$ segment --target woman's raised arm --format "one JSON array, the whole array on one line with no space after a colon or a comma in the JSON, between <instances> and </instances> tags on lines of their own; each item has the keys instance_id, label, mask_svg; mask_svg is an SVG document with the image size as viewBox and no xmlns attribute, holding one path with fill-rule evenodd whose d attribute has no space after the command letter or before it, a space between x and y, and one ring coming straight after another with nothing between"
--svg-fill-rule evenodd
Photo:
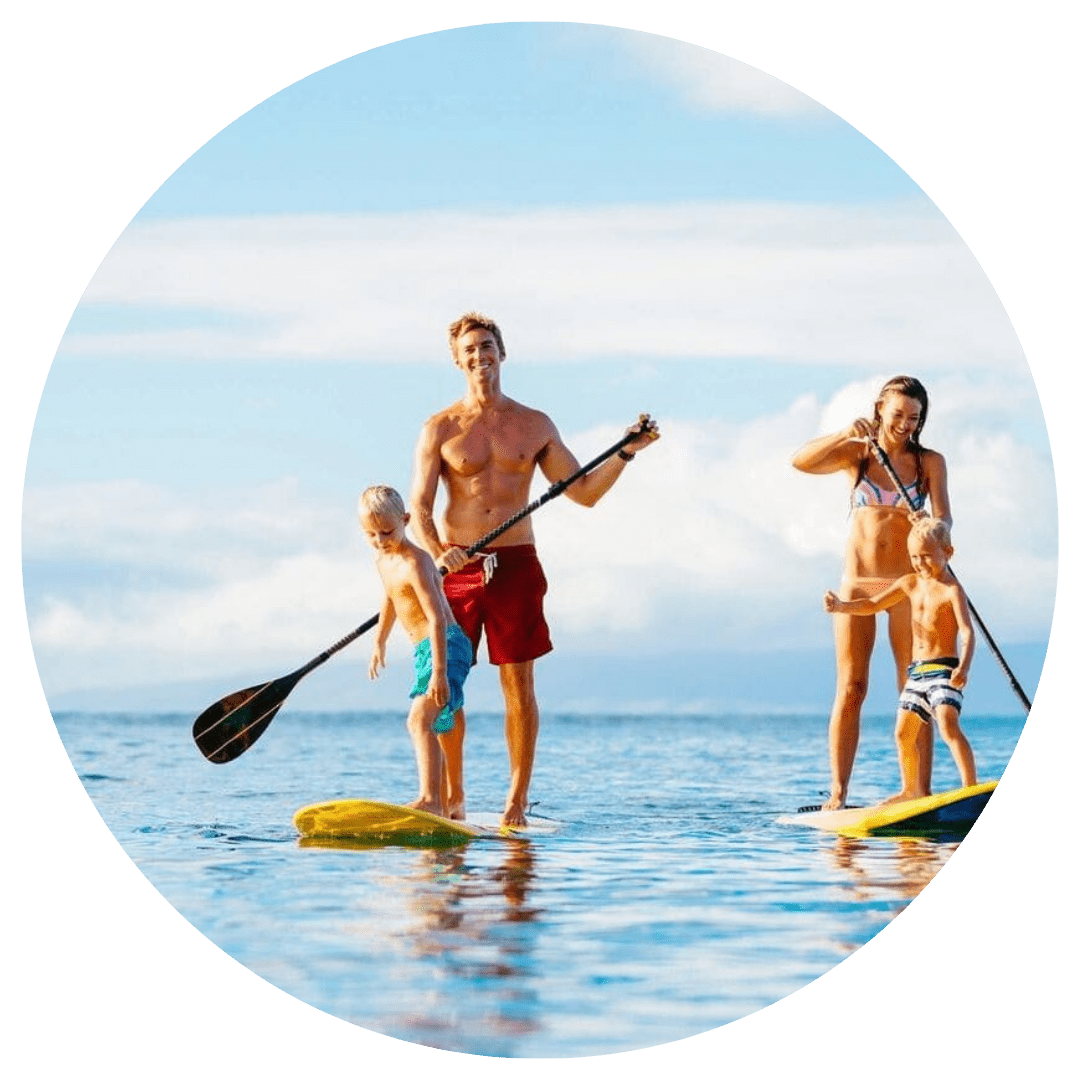
<instances>
[{"instance_id":1,"label":"woman's raised arm","mask_svg":"<svg viewBox=\"0 0 1080 1080\"><path fill-rule=\"evenodd\" d=\"M839 432L817 438L807 443L792 456L792 466L801 471L813 474L825 474L846 470L856 470L867 451L867 441L873 430L871 422L860 417L849 427Z\"/></svg>"}]
</instances>

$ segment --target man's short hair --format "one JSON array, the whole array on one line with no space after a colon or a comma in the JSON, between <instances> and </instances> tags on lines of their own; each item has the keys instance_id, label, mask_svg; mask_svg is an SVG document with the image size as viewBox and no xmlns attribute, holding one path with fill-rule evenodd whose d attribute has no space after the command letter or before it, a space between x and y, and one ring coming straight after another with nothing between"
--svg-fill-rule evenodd
<instances>
[{"instance_id":1,"label":"man's short hair","mask_svg":"<svg viewBox=\"0 0 1080 1080\"><path fill-rule=\"evenodd\" d=\"M476 311L469 311L448 326L448 335L451 354L456 357L455 348L457 339L463 335L473 330L485 330L491 332L496 342L501 359L506 357L505 348L501 332L495 321Z\"/></svg>"}]
</instances>

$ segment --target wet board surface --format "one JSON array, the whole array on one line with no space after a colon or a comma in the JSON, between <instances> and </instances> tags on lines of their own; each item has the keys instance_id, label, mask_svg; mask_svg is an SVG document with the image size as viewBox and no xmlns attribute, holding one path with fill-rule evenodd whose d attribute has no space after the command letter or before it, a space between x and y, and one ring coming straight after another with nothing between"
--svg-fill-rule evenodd
<instances>
[{"instance_id":1,"label":"wet board surface","mask_svg":"<svg viewBox=\"0 0 1080 1080\"><path fill-rule=\"evenodd\" d=\"M788 815L780 818L778 823L804 826L854 836L961 834L969 830L987 803L998 782L993 780L972 786L960 788L918 799L885 805L828 811L813 811Z\"/></svg>"},{"instance_id":2,"label":"wet board surface","mask_svg":"<svg viewBox=\"0 0 1080 1080\"><path fill-rule=\"evenodd\" d=\"M518 830L498 826L496 817L493 824L452 820L408 807L368 800L343 799L305 806L295 813L293 821L303 840L325 842L354 841L379 844L444 845L467 842L478 839L514 839L532 830Z\"/></svg>"}]
</instances>

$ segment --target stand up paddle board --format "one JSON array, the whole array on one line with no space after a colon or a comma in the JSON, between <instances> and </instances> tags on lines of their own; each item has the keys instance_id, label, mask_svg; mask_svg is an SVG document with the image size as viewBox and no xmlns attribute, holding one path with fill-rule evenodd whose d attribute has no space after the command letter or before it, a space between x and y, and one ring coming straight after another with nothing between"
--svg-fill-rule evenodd
<instances>
[{"instance_id":1,"label":"stand up paddle board","mask_svg":"<svg viewBox=\"0 0 1080 1080\"><path fill-rule=\"evenodd\" d=\"M962 835L970 829L988 801L998 782L994 780L971 786L957 789L918 799L863 808L847 808L835 811L809 811L779 818L779 823L799 825L836 832L841 835L856 837L879 836L895 836Z\"/></svg>"},{"instance_id":2,"label":"stand up paddle board","mask_svg":"<svg viewBox=\"0 0 1080 1080\"><path fill-rule=\"evenodd\" d=\"M466 842L477 839L509 839L521 834L515 829L448 819L431 813L398 805L366 800L345 799L315 804L301 808L294 815L294 824L303 839L325 841L368 841L380 844L431 845L446 845Z\"/></svg>"}]
</instances>

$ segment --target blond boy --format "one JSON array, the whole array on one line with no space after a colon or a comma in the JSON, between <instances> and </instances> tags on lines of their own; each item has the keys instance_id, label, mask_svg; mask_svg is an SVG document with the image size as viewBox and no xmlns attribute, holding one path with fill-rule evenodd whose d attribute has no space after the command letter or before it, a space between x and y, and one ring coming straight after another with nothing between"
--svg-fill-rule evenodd
<instances>
[{"instance_id":1,"label":"blond boy","mask_svg":"<svg viewBox=\"0 0 1080 1080\"><path fill-rule=\"evenodd\" d=\"M369 678L377 678L385 663L386 644L395 620L400 622L414 645L415 683L410 695L413 700L406 723L416 754L420 790L411 807L452 818L464 818L464 792L450 789L450 779L462 777L461 761L449 761L447 756L460 753L460 741L442 739L453 727L455 714L464 704L463 686L473 660L472 644L455 620L443 592L440 574L430 556L404 535L410 516L398 491L380 484L363 491L358 508L360 527L375 553L375 564L386 593L377 624L378 630L369 666Z\"/></svg>"},{"instance_id":2,"label":"blond boy","mask_svg":"<svg viewBox=\"0 0 1080 1080\"><path fill-rule=\"evenodd\" d=\"M958 721L974 648L974 632L965 594L947 566L953 552L948 525L940 519L920 518L913 523L908 539L908 551L914 572L901 578L875 597L843 601L830 591L824 595L825 611L867 616L885 610L906 597L911 603L913 639L912 662L899 702L896 733L902 790L885 802L900 801L930 795L928 780L920 781L917 740L922 725L935 721L958 766L963 787L976 784L974 755Z\"/></svg>"}]
</instances>

